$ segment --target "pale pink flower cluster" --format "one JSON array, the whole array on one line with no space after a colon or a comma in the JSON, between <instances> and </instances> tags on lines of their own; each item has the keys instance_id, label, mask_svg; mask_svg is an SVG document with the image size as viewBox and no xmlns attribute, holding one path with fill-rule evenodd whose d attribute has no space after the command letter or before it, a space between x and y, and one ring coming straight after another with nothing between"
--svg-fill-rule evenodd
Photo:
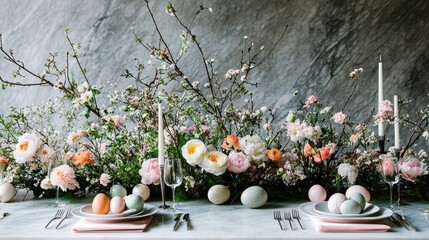
<instances>
[{"instance_id":1,"label":"pale pink flower cluster","mask_svg":"<svg viewBox=\"0 0 429 240\"><path fill-rule=\"evenodd\" d=\"M351 134L349 138L350 143L352 144L356 144L359 140L361 136L359 133L354 133L356 134Z\"/></svg>"},{"instance_id":2,"label":"pale pink flower cluster","mask_svg":"<svg viewBox=\"0 0 429 240\"><path fill-rule=\"evenodd\" d=\"M304 169L301 165L297 165L294 163L290 161L286 161L283 167L280 172L282 179L286 186L291 186L295 185L298 181L303 180L307 177L305 174Z\"/></svg>"},{"instance_id":3,"label":"pale pink flower cluster","mask_svg":"<svg viewBox=\"0 0 429 240\"><path fill-rule=\"evenodd\" d=\"M104 186L106 186L111 182L110 178L111 179L110 175L106 174L107 173L102 173L99 179L100 184Z\"/></svg>"},{"instance_id":4,"label":"pale pink flower cluster","mask_svg":"<svg viewBox=\"0 0 429 240\"><path fill-rule=\"evenodd\" d=\"M115 115L111 115L109 116L103 116L105 117L101 118L107 122L113 122L114 126L117 127L118 127L124 124L126 117L124 116Z\"/></svg>"},{"instance_id":5,"label":"pale pink flower cluster","mask_svg":"<svg viewBox=\"0 0 429 240\"><path fill-rule=\"evenodd\" d=\"M400 162L400 166L399 166L402 177L407 180L412 182L416 181L417 177L422 176L428 174L427 167L425 163L414 157L410 156L411 157L406 157Z\"/></svg>"},{"instance_id":6,"label":"pale pink flower cluster","mask_svg":"<svg viewBox=\"0 0 429 240\"><path fill-rule=\"evenodd\" d=\"M44 162L48 162L52 159L55 158L56 154L56 153L53 149L46 145L44 145L38 150L37 155L43 163Z\"/></svg>"},{"instance_id":7,"label":"pale pink flower cluster","mask_svg":"<svg viewBox=\"0 0 429 240\"><path fill-rule=\"evenodd\" d=\"M250 164L249 160L245 154L241 152L231 151L228 156L229 162L228 170L231 172L232 172L237 174L245 172L250 166Z\"/></svg>"},{"instance_id":8,"label":"pale pink flower cluster","mask_svg":"<svg viewBox=\"0 0 429 240\"><path fill-rule=\"evenodd\" d=\"M225 73L225 78L231 79L233 77L241 73L241 70L239 69L230 69L226 72L228 73Z\"/></svg>"},{"instance_id":9,"label":"pale pink flower cluster","mask_svg":"<svg viewBox=\"0 0 429 240\"><path fill-rule=\"evenodd\" d=\"M349 79L353 80L357 80L359 78L360 74L361 73L365 70L362 68L357 68L359 69L354 69L349 75Z\"/></svg>"},{"instance_id":10,"label":"pale pink flower cluster","mask_svg":"<svg viewBox=\"0 0 429 240\"><path fill-rule=\"evenodd\" d=\"M291 140L291 141L295 142L302 141L306 139L313 141L317 141L321 136L322 132L320 126L317 125L313 127L311 126L307 126L306 122L300 122L300 120L296 120L295 122L288 122L286 128L287 126L287 133Z\"/></svg>"},{"instance_id":11,"label":"pale pink flower cluster","mask_svg":"<svg viewBox=\"0 0 429 240\"><path fill-rule=\"evenodd\" d=\"M338 112L334 114L332 118L335 123L342 124L344 123L346 119L346 115L342 112Z\"/></svg>"},{"instance_id":12,"label":"pale pink flower cluster","mask_svg":"<svg viewBox=\"0 0 429 240\"><path fill-rule=\"evenodd\" d=\"M326 145L325 144L325 148L329 151L330 155L331 155L337 151L338 149L337 144L335 143L331 143L333 142L329 143Z\"/></svg>"},{"instance_id":13,"label":"pale pink flower cluster","mask_svg":"<svg viewBox=\"0 0 429 240\"><path fill-rule=\"evenodd\" d=\"M374 116L375 120L376 120L375 122L376 124L383 123L386 121L387 121L393 117L393 104L389 100L385 100L380 104L380 108L378 114Z\"/></svg>"},{"instance_id":14,"label":"pale pink flower cluster","mask_svg":"<svg viewBox=\"0 0 429 240\"><path fill-rule=\"evenodd\" d=\"M310 107L312 104L317 103L319 102L319 98L313 95L309 97L308 98L305 103L305 107L310 108Z\"/></svg>"},{"instance_id":15,"label":"pale pink flower cluster","mask_svg":"<svg viewBox=\"0 0 429 240\"><path fill-rule=\"evenodd\" d=\"M74 146L78 144L82 138L86 136L87 135L87 131L83 130L78 130L78 131L70 133L66 141L66 143L72 146Z\"/></svg>"},{"instance_id":16,"label":"pale pink flower cluster","mask_svg":"<svg viewBox=\"0 0 429 240\"><path fill-rule=\"evenodd\" d=\"M50 175L50 180L52 185L60 187L63 191L67 191L68 189L73 190L77 187L78 188L79 188L79 184L76 180L75 171L69 166L64 164L57 167L53 169Z\"/></svg>"},{"instance_id":17,"label":"pale pink flower cluster","mask_svg":"<svg viewBox=\"0 0 429 240\"><path fill-rule=\"evenodd\" d=\"M42 143L42 142L37 135L28 133L25 133L25 134L19 137L14 152L13 150L13 155L16 161L16 162L21 163L32 161L34 156L35 156L40 147Z\"/></svg>"},{"instance_id":18,"label":"pale pink flower cluster","mask_svg":"<svg viewBox=\"0 0 429 240\"><path fill-rule=\"evenodd\" d=\"M140 174L142 178L141 182L147 185L152 184L157 185L159 184L160 176L160 171L158 165L158 161L157 157L152 159L145 160L142 164L142 168L139 170L139 174Z\"/></svg>"}]
</instances>

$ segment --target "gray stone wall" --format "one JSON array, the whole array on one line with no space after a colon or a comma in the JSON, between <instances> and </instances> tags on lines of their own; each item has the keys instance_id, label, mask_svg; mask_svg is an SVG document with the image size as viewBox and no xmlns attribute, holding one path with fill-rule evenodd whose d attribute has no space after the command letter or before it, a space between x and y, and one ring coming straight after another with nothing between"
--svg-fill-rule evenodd
<instances>
[{"instance_id":1,"label":"gray stone wall","mask_svg":"<svg viewBox=\"0 0 429 240\"><path fill-rule=\"evenodd\" d=\"M429 60L429 1L423 0L354 1L302 0L269 1L252 0L180 1L172 1L179 13L187 22L202 2L213 9L213 14L202 14L193 28L209 58L214 58L219 72L224 73L230 68L237 68L244 35L258 47L264 45L266 50L272 47L286 25L289 25L286 34L272 55L250 77L260 82L260 87L255 92L255 99L260 105L281 106L286 116L288 110L297 105L291 94L298 89L302 98L315 94L324 102L337 108L341 108L352 86L348 78L349 71L362 66L365 70L350 106L346 111L356 113L360 120L369 117L370 110L376 106L378 55L383 56L385 84L385 98L393 99L393 94L415 101L410 111L416 110L428 100ZM143 49L135 43L130 27L134 26L150 42L156 42L154 30L143 0L123 1L43 0L37 1L0 0L0 31L3 35L3 42L6 47L14 49L17 57L25 62L29 68L40 70L49 52L56 51L63 57L68 48L64 33L66 27L70 27L70 36L74 41L82 43L82 62L87 68L90 79L101 84L109 81L127 85L127 81L120 75L124 69L133 67L133 58L148 59ZM21 106L40 103L43 99L57 94L51 88L15 88L0 92L0 113L8 112L10 106ZM151 5L161 28L171 46L177 51L180 42L179 35L182 29L164 11L167 1L151 1ZM192 51L183 67L194 74L188 77L198 80L202 75L201 66ZM13 68L6 61L0 61L0 76L8 79Z\"/></svg>"}]
</instances>

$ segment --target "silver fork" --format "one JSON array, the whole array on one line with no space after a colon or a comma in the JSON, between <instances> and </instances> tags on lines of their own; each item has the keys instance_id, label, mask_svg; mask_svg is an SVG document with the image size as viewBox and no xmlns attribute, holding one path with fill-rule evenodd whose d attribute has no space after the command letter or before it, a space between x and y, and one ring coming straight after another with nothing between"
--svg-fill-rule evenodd
<instances>
[{"instance_id":1,"label":"silver fork","mask_svg":"<svg viewBox=\"0 0 429 240\"><path fill-rule=\"evenodd\" d=\"M57 230L59 227L65 219L70 218L74 215L72 215L72 210L73 206L71 205L70 205L67 210L66 214L61 220L56 227Z\"/></svg>"},{"instance_id":2,"label":"silver fork","mask_svg":"<svg viewBox=\"0 0 429 240\"><path fill-rule=\"evenodd\" d=\"M302 230L303 229L304 229L300 221L299 211L297 210L292 210L292 217L297 220Z\"/></svg>"},{"instance_id":3,"label":"silver fork","mask_svg":"<svg viewBox=\"0 0 429 240\"><path fill-rule=\"evenodd\" d=\"M285 212L284 215L285 220L288 220L291 228L292 231L293 229L292 224L292 220L291 213L289 212Z\"/></svg>"},{"instance_id":4,"label":"silver fork","mask_svg":"<svg viewBox=\"0 0 429 240\"><path fill-rule=\"evenodd\" d=\"M56 219L60 219L64 213L64 210L63 209L59 209L59 211L58 209L54 217L54 218L51 219L45 227L45 229L47 228L52 221Z\"/></svg>"},{"instance_id":5,"label":"silver fork","mask_svg":"<svg viewBox=\"0 0 429 240\"><path fill-rule=\"evenodd\" d=\"M285 230L284 229L281 223L282 218L281 215L280 211L276 211L272 212L274 213L274 219L277 220L280 226L281 230Z\"/></svg>"}]
</instances>

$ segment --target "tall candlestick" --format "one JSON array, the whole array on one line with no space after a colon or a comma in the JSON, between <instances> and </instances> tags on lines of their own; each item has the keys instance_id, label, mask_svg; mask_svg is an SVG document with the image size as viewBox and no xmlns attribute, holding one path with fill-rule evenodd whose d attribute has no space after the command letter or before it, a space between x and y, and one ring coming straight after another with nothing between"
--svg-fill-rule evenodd
<instances>
[{"instance_id":1,"label":"tall candlestick","mask_svg":"<svg viewBox=\"0 0 429 240\"><path fill-rule=\"evenodd\" d=\"M398 98L396 94L394 97L394 129L395 145L395 149L400 149L400 145L399 126L399 119L398 102Z\"/></svg>"},{"instance_id":2,"label":"tall candlestick","mask_svg":"<svg viewBox=\"0 0 429 240\"><path fill-rule=\"evenodd\" d=\"M380 56L379 66L378 81L378 113L382 112L381 111L381 106L384 99L383 92L383 74L382 65L381 54ZM380 138L384 137L384 128L383 123L379 123L378 126L378 134Z\"/></svg>"},{"instance_id":3,"label":"tall candlestick","mask_svg":"<svg viewBox=\"0 0 429 240\"><path fill-rule=\"evenodd\" d=\"M158 105L158 165L163 166L164 164L164 128L163 117L162 106L160 102Z\"/></svg>"}]
</instances>

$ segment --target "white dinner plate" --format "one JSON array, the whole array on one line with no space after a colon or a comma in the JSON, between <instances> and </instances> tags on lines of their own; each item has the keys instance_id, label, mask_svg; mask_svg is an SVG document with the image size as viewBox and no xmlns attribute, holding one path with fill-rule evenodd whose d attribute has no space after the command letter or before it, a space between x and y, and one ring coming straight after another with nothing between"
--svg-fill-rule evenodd
<instances>
[{"instance_id":1,"label":"white dinner plate","mask_svg":"<svg viewBox=\"0 0 429 240\"><path fill-rule=\"evenodd\" d=\"M141 212L126 216L118 217L107 218L93 217L87 216L82 214L79 207L73 209L72 214L77 217L86 219L87 220L94 222L100 222L104 223L115 222L127 221L135 219L138 219L153 215L154 214L158 211L158 208L148 204L145 204L143 209Z\"/></svg>"},{"instance_id":2,"label":"white dinner plate","mask_svg":"<svg viewBox=\"0 0 429 240\"><path fill-rule=\"evenodd\" d=\"M127 216L140 213L135 209L128 209L121 213L115 214L114 214L110 212L107 214L99 214L93 213L92 206L92 204L88 204L83 206L80 209L80 213L85 216L87 217L104 218L114 218Z\"/></svg>"},{"instance_id":3,"label":"white dinner plate","mask_svg":"<svg viewBox=\"0 0 429 240\"><path fill-rule=\"evenodd\" d=\"M389 209L382 207L380 209L377 213L374 214L369 216L359 217L340 217L324 215L317 213L314 209L314 205L317 204L312 202L308 202L300 205L299 208L300 212L312 218L315 218L323 220L328 222L343 223L366 222L370 222L387 218L391 216L393 212Z\"/></svg>"},{"instance_id":4,"label":"white dinner plate","mask_svg":"<svg viewBox=\"0 0 429 240\"><path fill-rule=\"evenodd\" d=\"M332 216L337 217L363 217L372 215L378 212L380 209L379 207L370 203L366 203L366 205L364 209L361 213L357 214L339 214L330 212L328 207L328 203L329 202L325 201L323 202L319 202L315 204L314 205L314 211L322 215Z\"/></svg>"}]
</instances>

